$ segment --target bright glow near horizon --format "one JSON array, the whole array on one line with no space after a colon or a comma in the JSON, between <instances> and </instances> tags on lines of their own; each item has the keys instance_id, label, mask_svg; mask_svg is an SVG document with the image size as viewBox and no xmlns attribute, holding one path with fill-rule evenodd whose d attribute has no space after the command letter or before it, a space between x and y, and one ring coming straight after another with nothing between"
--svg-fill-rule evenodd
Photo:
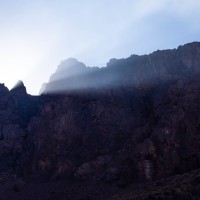
<instances>
[{"instance_id":1,"label":"bright glow near horizon","mask_svg":"<svg viewBox=\"0 0 200 200\"><path fill-rule=\"evenodd\" d=\"M179 45L194 41L200 41L200 29L199 25L200 17L200 0L139 0L141 1L133 0L83 0L60 0L56 1L52 0L37 0L33 1L21 0L0 0L0 82L11 88L19 80L23 81L29 93L37 95L42 83L48 81L50 75L55 71L57 66L62 60L70 57L74 57L90 66L105 66L109 59L114 57L116 58L127 57L132 54L146 54L158 49L176 48Z\"/></svg>"}]
</instances>

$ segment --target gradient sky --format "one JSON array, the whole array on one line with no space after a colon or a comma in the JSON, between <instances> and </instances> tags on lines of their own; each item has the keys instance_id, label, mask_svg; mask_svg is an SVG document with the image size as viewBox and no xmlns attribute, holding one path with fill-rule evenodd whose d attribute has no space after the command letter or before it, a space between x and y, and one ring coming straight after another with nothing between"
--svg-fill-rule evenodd
<instances>
[{"instance_id":1,"label":"gradient sky","mask_svg":"<svg viewBox=\"0 0 200 200\"><path fill-rule=\"evenodd\" d=\"M58 64L63 60L70 57L74 57L83 62L88 66L97 66L102 67L106 65L110 58L118 58L127 57L133 54L145 54L160 49L176 48L179 45L194 41L200 41L200 0L0 0L0 82L5 83L8 88L12 88L15 83L19 80L23 80L28 92L32 94L38 94L41 84L48 81L49 77L56 69Z\"/></svg>"}]
</instances>

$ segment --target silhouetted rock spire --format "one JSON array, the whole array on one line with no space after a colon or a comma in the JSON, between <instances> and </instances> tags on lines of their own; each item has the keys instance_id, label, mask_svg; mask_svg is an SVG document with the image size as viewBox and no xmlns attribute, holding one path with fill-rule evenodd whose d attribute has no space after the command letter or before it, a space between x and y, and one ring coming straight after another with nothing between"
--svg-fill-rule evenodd
<instances>
[{"instance_id":1,"label":"silhouetted rock spire","mask_svg":"<svg viewBox=\"0 0 200 200\"><path fill-rule=\"evenodd\" d=\"M4 83L1 84L0 82L0 95L8 94L9 92L8 88L4 85Z\"/></svg>"},{"instance_id":2,"label":"silhouetted rock spire","mask_svg":"<svg viewBox=\"0 0 200 200\"><path fill-rule=\"evenodd\" d=\"M27 94L26 89L26 87L25 87L23 82L20 80L19 80L14 87L10 90L11 94L24 95L26 95Z\"/></svg>"}]
</instances>

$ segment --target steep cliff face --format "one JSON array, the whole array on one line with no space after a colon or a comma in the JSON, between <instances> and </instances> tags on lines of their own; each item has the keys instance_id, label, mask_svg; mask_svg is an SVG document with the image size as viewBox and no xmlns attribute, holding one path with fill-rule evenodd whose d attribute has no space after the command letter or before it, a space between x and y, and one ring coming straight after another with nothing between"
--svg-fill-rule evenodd
<instances>
[{"instance_id":1,"label":"steep cliff face","mask_svg":"<svg viewBox=\"0 0 200 200\"><path fill-rule=\"evenodd\" d=\"M0 171L1 181L6 181L6 179L22 174L22 167L21 162L22 154L24 153L23 149L23 145L26 140L27 132L26 128L29 121L31 117L37 113L38 111L37 105L38 97L32 97L26 93L26 89L21 81L17 86L10 91L2 83L0 86Z\"/></svg>"},{"instance_id":2,"label":"steep cliff face","mask_svg":"<svg viewBox=\"0 0 200 200\"><path fill-rule=\"evenodd\" d=\"M120 152L127 144L136 127L144 125L150 113L148 106L145 102L144 97L136 91L134 92L131 88L129 91L122 88L117 90L104 90L96 92L86 91L83 94L77 93L53 97L49 99L43 107L42 111L40 116L31 120L28 129L29 140L28 147L30 155L35 155L26 162L30 164L32 172L40 177L49 175L53 178L66 176L68 175L78 177L90 177L94 175L99 177L106 176L106 170L116 173L120 170L116 167L116 163L121 162L118 157L120 156ZM122 153L122 156L128 156ZM26 158L30 158L29 154Z\"/></svg>"},{"instance_id":3,"label":"steep cliff face","mask_svg":"<svg viewBox=\"0 0 200 200\"><path fill-rule=\"evenodd\" d=\"M200 43L195 42L185 45L173 50L157 51L149 55L139 56L134 55L126 59L111 59L106 68L90 69L83 64L73 59L63 62L44 89L44 94L35 98L27 94L22 82L17 87L10 91L1 84L0 88L0 125L1 129L0 152L0 172L10 171L15 174L31 179L43 180L66 179L73 178L109 182L116 182L120 185L125 185L134 182L157 179L181 173L187 172L200 167L199 135L200 127L200 119L199 115L200 107ZM59 92L54 91L61 86L63 87Z\"/></svg>"},{"instance_id":4,"label":"steep cliff face","mask_svg":"<svg viewBox=\"0 0 200 200\"><path fill-rule=\"evenodd\" d=\"M199 80L200 58L200 43L191 43L173 50L157 51L149 55L139 56L133 56L122 60L113 59L108 63L107 68L95 69L92 77L83 64L78 63L78 68L85 70L84 74L73 77L66 76L56 82L56 88L61 84L65 87L65 94L43 95L44 101L40 115L32 119L28 126L28 137L26 141L26 153L23 158L24 174L45 179L54 179L71 177L109 181L118 181L120 185L140 180L150 180L188 171L199 168L200 164L199 143L199 119L198 114L200 108L198 102L200 98L199 94L200 84ZM71 80L78 82L77 85L84 85L89 76L90 87L72 89L67 83ZM55 83L51 78L46 88L46 93L50 92ZM77 61L71 60L74 68ZM73 69L73 74L78 70ZM55 73L53 77L59 77ZM108 80L112 80L108 85Z\"/></svg>"},{"instance_id":5,"label":"steep cliff face","mask_svg":"<svg viewBox=\"0 0 200 200\"><path fill-rule=\"evenodd\" d=\"M179 81L171 83L167 85L158 85L146 91L142 91L130 88L125 88L114 90L106 90L96 93L89 92L81 94L77 93L61 96L56 96L48 100L44 106L41 115L33 119L29 125L28 130L29 139L27 160L25 165L27 174L32 174L37 177L52 178L76 177L85 179L90 178L97 180L112 181L119 181L120 184L127 184L133 181L144 180L150 180L190 171L199 168L200 164L199 143L199 114L200 107L198 103L200 98L199 94L200 88L199 76L195 79L181 83ZM28 163L30 168L27 169Z\"/></svg>"}]
</instances>

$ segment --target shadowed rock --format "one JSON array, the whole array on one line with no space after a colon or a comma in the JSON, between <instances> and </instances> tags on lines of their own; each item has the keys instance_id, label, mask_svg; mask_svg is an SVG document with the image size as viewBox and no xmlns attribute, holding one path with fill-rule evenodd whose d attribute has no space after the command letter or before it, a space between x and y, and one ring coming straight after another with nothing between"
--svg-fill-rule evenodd
<instances>
[{"instance_id":1,"label":"shadowed rock","mask_svg":"<svg viewBox=\"0 0 200 200\"><path fill-rule=\"evenodd\" d=\"M144 182L160 180L163 185L167 185L170 180L164 178L189 172L188 177L195 175L191 171L200 168L199 134L200 128L200 43L196 42L184 45L172 50L157 51L149 55L138 56L134 55L124 59L111 59L106 68L89 68L74 59L66 60L60 65L48 84L43 95L34 97L27 94L24 85L20 84L9 92L4 86L0 84L0 106L0 155L0 173L9 175L7 180L11 180L15 175L24 177L28 180L46 181L53 180L85 181L86 184L90 182L101 183L111 183L106 186L114 184L120 188L126 188L127 185L141 183L143 190L145 187ZM175 191L175 196L182 198L188 195L187 191L183 188L185 192ZM187 188L193 195L198 193L193 186ZM186 176L176 176L173 180L184 181ZM156 197L147 192L144 199L151 199ZM166 195L159 191L158 198ZM62 86L60 90L65 93L55 92ZM89 195L84 193L83 198ZM152 193L157 189L153 188ZM175 198L172 193L172 199Z\"/></svg>"}]
</instances>

